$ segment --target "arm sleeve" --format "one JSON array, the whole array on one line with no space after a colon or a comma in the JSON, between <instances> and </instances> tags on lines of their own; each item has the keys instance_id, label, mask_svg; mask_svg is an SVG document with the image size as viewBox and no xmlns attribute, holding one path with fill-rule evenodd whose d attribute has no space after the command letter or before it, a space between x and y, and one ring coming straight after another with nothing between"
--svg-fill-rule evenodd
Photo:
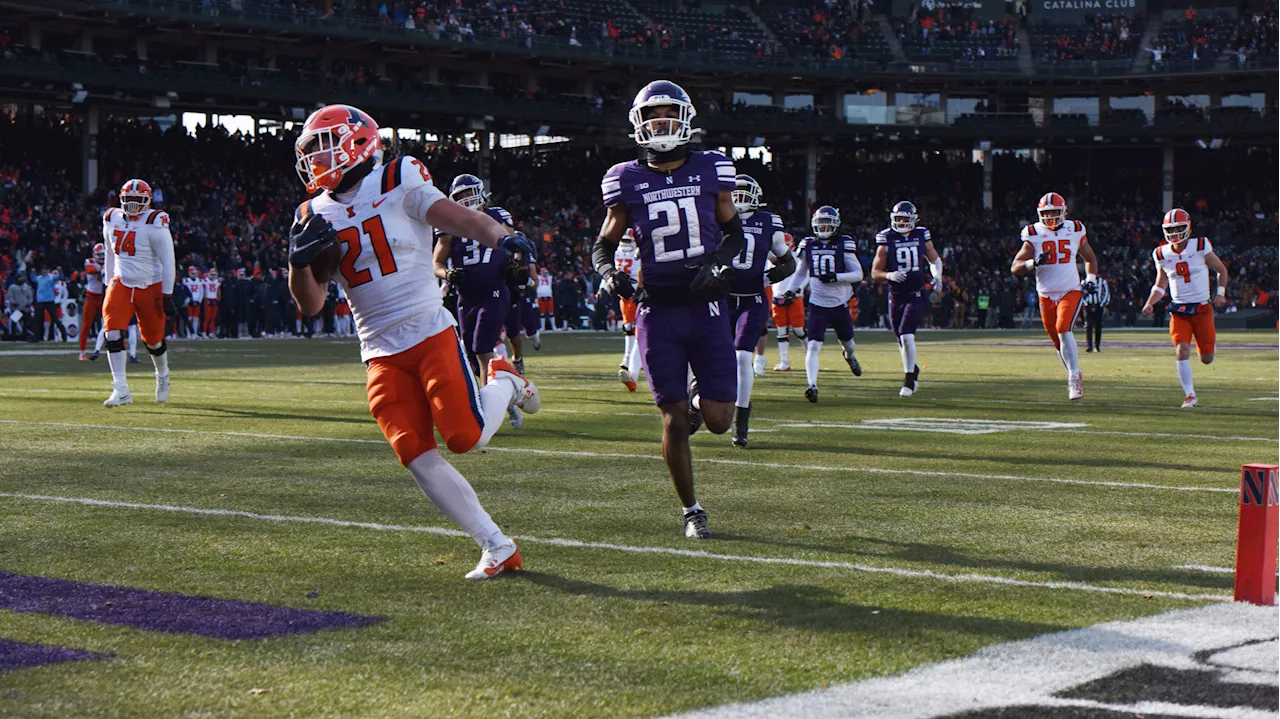
<instances>
[{"instance_id":1,"label":"arm sleeve","mask_svg":"<svg viewBox=\"0 0 1280 719\"><path fill-rule=\"evenodd\" d=\"M108 226L104 223L102 234L105 251L105 256L102 281L108 285L114 275L115 265L114 247Z\"/></svg>"},{"instance_id":2,"label":"arm sleeve","mask_svg":"<svg viewBox=\"0 0 1280 719\"><path fill-rule=\"evenodd\" d=\"M864 272L857 255L856 249L850 244L845 244L844 253L846 267L851 267L852 270L837 274L837 280L843 282L847 282L856 284L862 281L864 276Z\"/></svg>"},{"instance_id":3,"label":"arm sleeve","mask_svg":"<svg viewBox=\"0 0 1280 719\"><path fill-rule=\"evenodd\" d=\"M614 261L613 259L617 249L617 245L613 245L602 235L598 235L594 244L592 254L593 266L597 272L603 277L607 276L611 270L615 270Z\"/></svg>"},{"instance_id":4,"label":"arm sleeve","mask_svg":"<svg viewBox=\"0 0 1280 719\"><path fill-rule=\"evenodd\" d=\"M160 262L161 270L161 276L162 294L169 295L173 293L175 278L175 253L173 240L170 231L166 228L157 228L152 230L151 235L153 246L153 250Z\"/></svg>"},{"instance_id":5,"label":"arm sleeve","mask_svg":"<svg viewBox=\"0 0 1280 719\"><path fill-rule=\"evenodd\" d=\"M774 230L770 251L775 258L781 258L789 252L786 239L786 233L781 230Z\"/></svg>"},{"instance_id":6,"label":"arm sleeve","mask_svg":"<svg viewBox=\"0 0 1280 719\"><path fill-rule=\"evenodd\" d=\"M784 281L783 288L783 292L791 292L798 295L802 292L805 282L807 282L809 277L809 271L807 259L807 254L801 245L801 249L797 254L797 268L790 278Z\"/></svg>"}]
</instances>

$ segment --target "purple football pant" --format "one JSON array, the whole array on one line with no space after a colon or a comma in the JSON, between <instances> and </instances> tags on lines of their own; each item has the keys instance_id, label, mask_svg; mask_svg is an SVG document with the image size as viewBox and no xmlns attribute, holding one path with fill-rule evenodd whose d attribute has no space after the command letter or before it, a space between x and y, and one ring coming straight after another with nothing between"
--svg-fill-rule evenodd
<instances>
[{"instance_id":1,"label":"purple football pant","mask_svg":"<svg viewBox=\"0 0 1280 719\"><path fill-rule=\"evenodd\" d=\"M810 304L806 328L807 337L809 341L823 342L825 333L829 327L834 330L838 339L842 342L854 339L854 327L848 306L844 304L834 307L826 307Z\"/></svg>"},{"instance_id":2,"label":"purple football pant","mask_svg":"<svg viewBox=\"0 0 1280 719\"><path fill-rule=\"evenodd\" d=\"M729 298L731 310L731 321L734 332L734 344L735 350L753 351L766 329L769 313L769 309L762 295L734 295Z\"/></svg>"},{"instance_id":3,"label":"purple football pant","mask_svg":"<svg viewBox=\"0 0 1280 719\"><path fill-rule=\"evenodd\" d=\"M470 301L465 298L459 298L459 313L462 324L462 335L464 343L473 354L493 353L511 307L507 288L503 287L495 296L485 297L479 302Z\"/></svg>"},{"instance_id":4,"label":"purple football pant","mask_svg":"<svg viewBox=\"0 0 1280 719\"><path fill-rule=\"evenodd\" d=\"M519 297L512 297L508 311L504 321L504 326L507 338L513 338L519 336L522 330L523 319L522 312L521 301Z\"/></svg>"},{"instance_id":5,"label":"purple football pant","mask_svg":"<svg viewBox=\"0 0 1280 719\"><path fill-rule=\"evenodd\" d=\"M520 305L520 312L522 327L526 335L531 336L538 334L540 327L540 316L537 308L532 299L526 295L522 295L519 301Z\"/></svg>"},{"instance_id":6,"label":"purple football pant","mask_svg":"<svg viewBox=\"0 0 1280 719\"><path fill-rule=\"evenodd\" d=\"M889 308L890 326L897 337L907 334L915 334L925 313L927 300L922 290L899 297L891 292L889 298Z\"/></svg>"},{"instance_id":7,"label":"purple football pant","mask_svg":"<svg viewBox=\"0 0 1280 719\"><path fill-rule=\"evenodd\" d=\"M736 401L737 369L727 302L670 307L654 306L642 303L637 311L636 336L644 370L649 380L655 403L660 407L688 399L687 382L690 367L698 381L700 397L709 401L730 402Z\"/></svg>"}]
</instances>

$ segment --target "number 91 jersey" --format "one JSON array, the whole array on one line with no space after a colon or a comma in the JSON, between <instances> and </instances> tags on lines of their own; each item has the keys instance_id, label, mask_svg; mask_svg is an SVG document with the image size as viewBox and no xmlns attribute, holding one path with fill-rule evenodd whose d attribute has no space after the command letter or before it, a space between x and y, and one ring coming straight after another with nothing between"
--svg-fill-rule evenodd
<instances>
[{"instance_id":1,"label":"number 91 jersey","mask_svg":"<svg viewBox=\"0 0 1280 719\"><path fill-rule=\"evenodd\" d=\"M922 269L925 258L926 243L931 242L931 232L926 228L917 226L905 235L890 228L883 229L875 237L876 247L885 246L887 254L886 271L891 273L900 270L906 271L907 277L902 283L890 283L890 291L899 297L917 293L925 286L924 274Z\"/></svg>"},{"instance_id":2,"label":"number 91 jersey","mask_svg":"<svg viewBox=\"0 0 1280 719\"><path fill-rule=\"evenodd\" d=\"M1066 219L1061 227L1051 230L1038 221L1024 228L1021 233L1021 240L1033 247L1032 258L1038 258L1047 254L1046 262L1035 268L1037 292L1040 296L1057 301L1070 292L1079 290L1081 281L1077 263L1078 250L1087 235L1084 225L1078 221Z\"/></svg>"},{"instance_id":3,"label":"number 91 jersey","mask_svg":"<svg viewBox=\"0 0 1280 719\"><path fill-rule=\"evenodd\" d=\"M327 191L302 204L295 215L295 222L314 212L322 216L336 229L342 253L337 280L348 297L361 347L361 361L401 353L454 324L451 314L444 310L439 285L435 278L432 251L432 229L426 221L427 208L445 196L432 182L425 165L411 156L402 156L376 168L342 202Z\"/></svg>"}]
</instances>

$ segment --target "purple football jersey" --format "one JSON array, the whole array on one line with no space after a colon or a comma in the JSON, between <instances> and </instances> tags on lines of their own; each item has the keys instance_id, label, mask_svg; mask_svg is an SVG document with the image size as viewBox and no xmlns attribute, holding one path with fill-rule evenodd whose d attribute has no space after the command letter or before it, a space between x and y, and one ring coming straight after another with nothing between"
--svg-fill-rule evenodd
<instances>
[{"instance_id":1,"label":"purple football jersey","mask_svg":"<svg viewBox=\"0 0 1280 719\"><path fill-rule=\"evenodd\" d=\"M802 243L802 249L811 276L818 276L831 272L838 274L850 271L846 262L845 251L857 247L852 238L846 235L833 236L825 240L814 237L806 237Z\"/></svg>"},{"instance_id":2,"label":"purple football jersey","mask_svg":"<svg viewBox=\"0 0 1280 719\"><path fill-rule=\"evenodd\" d=\"M508 254L501 248L489 248L471 239L454 236L451 249L451 266L465 270L464 277L458 290L461 297L473 301L494 296L493 292L506 287L506 267L508 263ZM511 215L500 207L487 207L483 211L496 221L504 225L511 224Z\"/></svg>"},{"instance_id":3,"label":"purple football jersey","mask_svg":"<svg viewBox=\"0 0 1280 719\"><path fill-rule=\"evenodd\" d=\"M923 268L927 262L925 244L932 240L928 228L916 227L906 236L888 227L877 234L875 239L877 247L882 246L886 247L887 255L886 271L907 270L907 278L901 283L890 283L891 292L900 295L912 294L921 290L925 283Z\"/></svg>"},{"instance_id":4,"label":"purple football jersey","mask_svg":"<svg viewBox=\"0 0 1280 719\"><path fill-rule=\"evenodd\" d=\"M763 292L765 266L771 249L774 233L784 231L781 218L774 214L766 211L756 211L748 218L742 220L746 243L742 252L732 260L733 273L730 286L730 293L737 295L758 294Z\"/></svg>"},{"instance_id":5,"label":"purple football jersey","mask_svg":"<svg viewBox=\"0 0 1280 719\"><path fill-rule=\"evenodd\" d=\"M607 207L622 202L626 207L640 253L644 284L652 286L686 286L696 277L696 271L687 267L700 257L718 250L722 239L716 216L717 193L734 189L736 172L731 161L718 152L699 151L690 153L684 164L670 172L655 170L634 160L611 167L602 180L603 204Z\"/></svg>"}]
</instances>

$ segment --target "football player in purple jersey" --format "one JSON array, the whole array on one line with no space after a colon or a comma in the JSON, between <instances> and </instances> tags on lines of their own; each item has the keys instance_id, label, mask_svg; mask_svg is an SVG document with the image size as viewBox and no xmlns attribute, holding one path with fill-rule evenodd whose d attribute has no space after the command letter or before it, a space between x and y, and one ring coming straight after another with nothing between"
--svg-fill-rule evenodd
<instances>
[{"instance_id":1,"label":"football player in purple jersey","mask_svg":"<svg viewBox=\"0 0 1280 719\"><path fill-rule=\"evenodd\" d=\"M917 390L920 369L916 362L915 334L928 306L928 296L923 271L922 257L927 263L936 287L940 287L942 278L942 262L932 242L930 230L917 225L918 215L915 205L907 201L899 201L890 211L890 226L880 231L875 238L877 248L872 268L872 280L890 282L889 301L890 326L897 338L904 370L904 384L900 391L900 397L911 397Z\"/></svg>"},{"instance_id":2,"label":"football player in purple jersey","mask_svg":"<svg viewBox=\"0 0 1280 719\"><path fill-rule=\"evenodd\" d=\"M789 277L796 270L796 262L787 245L787 238L782 219L774 213L762 210L762 191L758 182L747 174L736 175L733 202L741 220L746 240L743 251L731 261L734 273L730 283L730 306L737 362L737 388L732 443L739 448L747 447L752 393L755 374L753 370L754 351L761 342L766 330L770 307L764 296L765 279L772 285ZM766 270L766 266L771 258L774 265Z\"/></svg>"},{"instance_id":3,"label":"football player in purple jersey","mask_svg":"<svg viewBox=\"0 0 1280 719\"><path fill-rule=\"evenodd\" d=\"M855 376L861 376L862 368L855 356L854 327L847 304L853 295L853 286L863 280L863 270L857 256L856 242L847 235L835 235L840 223L839 211L825 204L817 209L811 219L811 226L816 236L807 237L800 243L798 267L786 286L783 301L790 301L796 298L805 281L811 278L808 316L806 330L807 337L805 366L808 385L804 395L812 404L818 401L817 380L820 354L826 329L833 329L842 346L844 359Z\"/></svg>"},{"instance_id":4,"label":"football player in purple jersey","mask_svg":"<svg viewBox=\"0 0 1280 719\"><path fill-rule=\"evenodd\" d=\"M721 435L731 427L737 385L734 343L727 302L733 260L747 246L742 224L732 201L736 173L731 160L716 152L689 150L696 110L686 92L672 81L654 81L643 87L634 99L629 115L641 158L611 167L602 179L602 199L608 213L593 249L593 265L603 278L602 291L637 300L636 340L655 401L663 417L663 456L683 508L684 536L697 539L710 538L706 513L695 497L689 436L704 423L711 432ZM640 288L614 266L615 249L629 226L634 232L643 270Z\"/></svg>"}]
</instances>

